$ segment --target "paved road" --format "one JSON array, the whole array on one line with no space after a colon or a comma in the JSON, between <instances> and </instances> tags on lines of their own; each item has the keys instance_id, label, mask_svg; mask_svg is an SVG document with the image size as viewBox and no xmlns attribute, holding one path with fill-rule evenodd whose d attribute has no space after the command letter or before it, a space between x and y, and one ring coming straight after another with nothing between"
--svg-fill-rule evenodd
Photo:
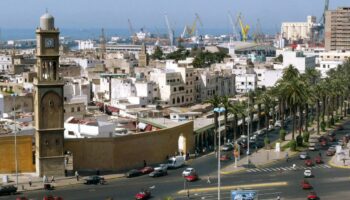
<instances>
[{"instance_id":1,"label":"paved road","mask_svg":"<svg viewBox=\"0 0 350 200\"><path fill-rule=\"evenodd\" d=\"M46 194L51 193L54 195L62 196L64 199L73 200L106 199L108 197L112 197L116 200L131 199L140 189L155 186L152 191L153 199L158 200L170 195L180 199L184 199L184 194L176 193L184 188L184 182L181 174L183 169L169 170L169 175L164 177L152 178L144 176L128 179L124 178L110 181L107 185L96 185L91 186L81 185L76 185L55 190L50 192L44 191L34 191L25 193L24 195L34 199L41 199ZM286 182L288 186L272 187L259 187L260 199L275 199L278 194L285 199L304 199L309 191L303 191L300 187L300 182L303 178L303 171L304 163L296 157L292 157L288 163L283 161L264 168L253 168L241 173L222 176L222 186L254 184L262 184L278 182ZM335 195L339 199L348 199L349 194L347 186L350 181L350 170L330 168L327 164L329 158L324 157L325 164L314 167L313 172L316 176L310 180L316 191L323 199L334 199ZM191 166L196 168L203 179L188 185L190 189L200 188L215 187L216 183L215 176L217 168L217 161L214 155L211 154L197 159L191 162ZM206 192L198 192L190 193L191 199L216 199L216 191L210 191ZM344 130L337 134L338 137L350 130L350 123L347 123ZM228 190L222 190L222 199L229 199L230 197ZM212 174L211 184L208 184L206 178L208 174ZM293 163L298 166L298 170L289 170ZM311 157L317 156L318 152L310 152ZM0 197L0 198L1 199L12 199L7 196ZM224 166L233 162L228 163L223 163ZM269 135L277 135L276 132ZM286 170L275 170L282 168ZM323 151L320 152L325 155Z\"/></svg>"}]
</instances>

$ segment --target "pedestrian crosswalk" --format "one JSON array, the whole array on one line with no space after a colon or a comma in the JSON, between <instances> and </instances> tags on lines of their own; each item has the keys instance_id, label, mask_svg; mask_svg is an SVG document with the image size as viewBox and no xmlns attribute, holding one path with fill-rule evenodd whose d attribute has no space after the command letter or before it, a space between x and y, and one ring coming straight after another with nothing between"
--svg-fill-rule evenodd
<instances>
[{"instance_id":1,"label":"pedestrian crosswalk","mask_svg":"<svg viewBox=\"0 0 350 200\"><path fill-rule=\"evenodd\" d=\"M324 168L322 169L330 168L332 167L326 164L322 164L320 165L315 165L311 167L300 166L296 166L294 169L293 166L287 167L282 167L264 168L256 168L248 169L245 171L249 173L266 172L276 172L292 170L297 170L314 169L319 169Z\"/></svg>"}]
</instances>

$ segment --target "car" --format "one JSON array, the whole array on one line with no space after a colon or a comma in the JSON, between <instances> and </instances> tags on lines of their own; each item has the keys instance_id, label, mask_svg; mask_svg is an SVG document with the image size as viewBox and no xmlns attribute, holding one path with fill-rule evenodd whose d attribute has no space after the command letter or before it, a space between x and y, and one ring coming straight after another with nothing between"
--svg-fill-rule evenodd
<instances>
[{"instance_id":1,"label":"car","mask_svg":"<svg viewBox=\"0 0 350 200\"><path fill-rule=\"evenodd\" d=\"M299 154L299 158L303 160L307 159L309 156L307 152L302 152Z\"/></svg>"},{"instance_id":2,"label":"car","mask_svg":"<svg viewBox=\"0 0 350 200\"><path fill-rule=\"evenodd\" d=\"M312 187L310 183L306 180L303 180L301 183L302 190L303 189L312 189Z\"/></svg>"},{"instance_id":3,"label":"car","mask_svg":"<svg viewBox=\"0 0 350 200\"><path fill-rule=\"evenodd\" d=\"M191 174L195 173L195 169L193 168L186 168L182 173L183 176L189 176Z\"/></svg>"},{"instance_id":4,"label":"car","mask_svg":"<svg viewBox=\"0 0 350 200\"><path fill-rule=\"evenodd\" d=\"M277 120L274 125L276 127L281 127L282 125L281 126L281 121L279 120Z\"/></svg>"},{"instance_id":5,"label":"car","mask_svg":"<svg viewBox=\"0 0 350 200\"><path fill-rule=\"evenodd\" d=\"M16 194L17 190L17 187L16 187L12 185L9 185L5 186L0 186L0 195L7 195L5 194L9 195L12 194Z\"/></svg>"},{"instance_id":6,"label":"car","mask_svg":"<svg viewBox=\"0 0 350 200\"><path fill-rule=\"evenodd\" d=\"M63 198L61 197L49 195L48 196L44 196L43 200L63 200Z\"/></svg>"},{"instance_id":7,"label":"car","mask_svg":"<svg viewBox=\"0 0 350 200\"><path fill-rule=\"evenodd\" d=\"M142 172L140 170L136 169L133 169L129 171L124 175L128 178L134 177L142 175Z\"/></svg>"},{"instance_id":8,"label":"car","mask_svg":"<svg viewBox=\"0 0 350 200\"><path fill-rule=\"evenodd\" d=\"M224 145L223 145L221 149L223 150L221 151L230 151L234 149L234 146L231 144L226 144Z\"/></svg>"},{"instance_id":9,"label":"car","mask_svg":"<svg viewBox=\"0 0 350 200\"><path fill-rule=\"evenodd\" d=\"M336 153L336 149L333 147L329 147L329 148L326 153L327 156L332 156Z\"/></svg>"},{"instance_id":10,"label":"car","mask_svg":"<svg viewBox=\"0 0 350 200\"><path fill-rule=\"evenodd\" d=\"M335 142L336 141L336 137L334 136L329 136L328 139L330 142Z\"/></svg>"},{"instance_id":11,"label":"car","mask_svg":"<svg viewBox=\"0 0 350 200\"><path fill-rule=\"evenodd\" d=\"M154 171L154 169L152 167L148 166L145 167L139 170L142 174L148 174Z\"/></svg>"},{"instance_id":12,"label":"car","mask_svg":"<svg viewBox=\"0 0 350 200\"><path fill-rule=\"evenodd\" d=\"M189 175L184 177L186 180L186 181L191 182L198 180L198 174L197 173L193 173Z\"/></svg>"},{"instance_id":13,"label":"car","mask_svg":"<svg viewBox=\"0 0 350 200\"><path fill-rule=\"evenodd\" d=\"M327 140L327 137L326 137L323 135L318 138L319 142L324 141L322 140Z\"/></svg>"},{"instance_id":14,"label":"car","mask_svg":"<svg viewBox=\"0 0 350 200\"><path fill-rule=\"evenodd\" d=\"M319 156L318 155L315 159L315 163L318 164L322 164L323 162L322 158Z\"/></svg>"},{"instance_id":15,"label":"car","mask_svg":"<svg viewBox=\"0 0 350 200\"><path fill-rule=\"evenodd\" d=\"M151 192L148 190L143 190L139 192L135 195L135 199L138 200L147 200L151 198Z\"/></svg>"},{"instance_id":16,"label":"car","mask_svg":"<svg viewBox=\"0 0 350 200\"><path fill-rule=\"evenodd\" d=\"M307 195L307 199L310 200L317 200L318 198L317 194L315 192L311 192Z\"/></svg>"},{"instance_id":17,"label":"car","mask_svg":"<svg viewBox=\"0 0 350 200\"><path fill-rule=\"evenodd\" d=\"M310 141L308 149L311 151L313 151L317 150L317 144L315 143L311 143Z\"/></svg>"},{"instance_id":18,"label":"car","mask_svg":"<svg viewBox=\"0 0 350 200\"><path fill-rule=\"evenodd\" d=\"M28 200L28 198L26 197L17 197L16 200Z\"/></svg>"},{"instance_id":19,"label":"car","mask_svg":"<svg viewBox=\"0 0 350 200\"><path fill-rule=\"evenodd\" d=\"M335 137L336 135L337 134L333 131L329 131L331 132L328 132L328 136Z\"/></svg>"},{"instance_id":20,"label":"car","mask_svg":"<svg viewBox=\"0 0 350 200\"><path fill-rule=\"evenodd\" d=\"M103 177L96 175L92 175L94 176L90 176L85 179L85 184L103 184L105 183L105 179Z\"/></svg>"},{"instance_id":21,"label":"car","mask_svg":"<svg viewBox=\"0 0 350 200\"><path fill-rule=\"evenodd\" d=\"M253 135L264 136L262 135L266 134L267 130L265 129L260 129L262 130L258 130L253 133Z\"/></svg>"},{"instance_id":22,"label":"car","mask_svg":"<svg viewBox=\"0 0 350 200\"><path fill-rule=\"evenodd\" d=\"M157 167L153 169L155 170L148 175L151 177L157 177L164 176L168 174L167 172L168 171L163 168Z\"/></svg>"},{"instance_id":23,"label":"car","mask_svg":"<svg viewBox=\"0 0 350 200\"><path fill-rule=\"evenodd\" d=\"M313 177L312 171L310 169L306 169L304 172L304 176L305 178L309 178Z\"/></svg>"},{"instance_id":24,"label":"car","mask_svg":"<svg viewBox=\"0 0 350 200\"><path fill-rule=\"evenodd\" d=\"M223 154L225 155L221 155L220 158L221 161L227 161L231 159L229 155L227 154Z\"/></svg>"},{"instance_id":25,"label":"car","mask_svg":"<svg viewBox=\"0 0 350 200\"><path fill-rule=\"evenodd\" d=\"M328 139L324 138L320 141L320 145L323 147L326 147L328 145L327 140Z\"/></svg>"},{"instance_id":26,"label":"car","mask_svg":"<svg viewBox=\"0 0 350 200\"><path fill-rule=\"evenodd\" d=\"M305 165L309 167L313 166L313 163L311 159L306 159L305 161Z\"/></svg>"}]
</instances>

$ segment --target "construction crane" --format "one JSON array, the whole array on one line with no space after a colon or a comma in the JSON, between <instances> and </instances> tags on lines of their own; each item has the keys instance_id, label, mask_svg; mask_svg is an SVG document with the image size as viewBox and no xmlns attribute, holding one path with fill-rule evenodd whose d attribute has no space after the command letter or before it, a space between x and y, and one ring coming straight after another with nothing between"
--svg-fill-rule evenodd
<instances>
[{"instance_id":1,"label":"construction crane","mask_svg":"<svg viewBox=\"0 0 350 200\"><path fill-rule=\"evenodd\" d=\"M255 33L253 35L254 40L256 43L260 43L264 42L265 38L265 37L261 29L261 26L260 19L257 19L257 23L255 29Z\"/></svg>"},{"instance_id":2,"label":"construction crane","mask_svg":"<svg viewBox=\"0 0 350 200\"><path fill-rule=\"evenodd\" d=\"M238 37L236 29L236 26L234 22L233 17L230 11L228 11L228 16L232 29L233 39L236 40L237 40Z\"/></svg>"},{"instance_id":3,"label":"construction crane","mask_svg":"<svg viewBox=\"0 0 350 200\"><path fill-rule=\"evenodd\" d=\"M247 42L248 37L248 33L250 28L249 25L244 25L241 13L238 14L240 15L238 15L236 24L239 23L241 30L241 40L245 42L246 40Z\"/></svg>"},{"instance_id":4,"label":"construction crane","mask_svg":"<svg viewBox=\"0 0 350 200\"><path fill-rule=\"evenodd\" d=\"M128 19L129 31L132 39L132 43L135 44L137 40L137 38L136 34L134 30L130 19Z\"/></svg>"},{"instance_id":5,"label":"construction crane","mask_svg":"<svg viewBox=\"0 0 350 200\"><path fill-rule=\"evenodd\" d=\"M319 23L323 24L324 26L325 24L325 15L327 10L328 12L329 6L329 0L325 0L325 3L323 13L321 18L320 19Z\"/></svg>"},{"instance_id":6,"label":"construction crane","mask_svg":"<svg viewBox=\"0 0 350 200\"><path fill-rule=\"evenodd\" d=\"M311 38L312 45L316 45L316 43L321 44L324 39L324 35L325 19L326 11L328 11L329 7L329 0L324 0L324 9L321 17L318 24L314 24L311 31Z\"/></svg>"},{"instance_id":7,"label":"construction crane","mask_svg":"<svg viewBox=\"0 0 350 200\"><path fill-rule=\"evenodd\" d=\"M165 13L165 19L167 27L169 40L170 44L170 46L173 46L174 44L174 30L171 28L169 20L167 15Z\"/></svg>"}]
</instances>

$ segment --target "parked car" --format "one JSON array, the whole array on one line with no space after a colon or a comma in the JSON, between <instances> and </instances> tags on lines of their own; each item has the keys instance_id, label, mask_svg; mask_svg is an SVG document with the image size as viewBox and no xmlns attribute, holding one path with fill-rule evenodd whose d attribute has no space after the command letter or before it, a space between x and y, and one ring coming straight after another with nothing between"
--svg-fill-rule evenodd
<instances>
[{"instance_id":1,"label":"parked car","mask_svg":"<svg viewBox=\"0 0 350 200\"><path fill-rule=\"evenodd\" d=\"M7 185L9 186L0 186L0 195L6 195L15 194L17 191L17 187L16 187L12 185Z\"/></svg>"},{"instance_id":2,"label":"parked car","mask_svg":"<svg viewBox=\"0 0 350 200\"><path fill-rule=\"evenodd\" d=\"M323 162L322 158L319 156L318 155L315 159L315 163L318 164L322 164Z\"/></svg>"},{"instance_id":3,"label":"parked car","mask_svg":"<svg viewBox=\"0 0 350 200\"><path fill-rule=\"evenodd\" d=\"M85 184L103 184L105 183L105 179L103 177L95 175L91 176L90 176L85 179Z\"/></svg>"},{"instance_id":4,"label":"parked car","mask_svg":"<svg viewBox=\"0 0 350 200\"><path fill-rule=\"evenodd\" d=\"M306 159L305 161L305 165L309 167L313 166L313 163L311 159Z\"/></svg>"},{"instance_id":5,"label":"parked car","mask_svg":"<svg viewBox=\"0 0 350 200\"><path fill-rule=\"evenodd\" d=\"M312 171L310 169L306 169L304 172L304 176L305 178L309 178L313 177Z\"/></svg>"},{"instance_id":6,"label":"parked car","mask_svg":"<svg viewBox=\"0 0 350 200\"><path fill-rule=\"evenodd\" d=\"M28 198L26 197L17 197L16 200L28 200Z\"/></svg>"},{"instance_id":7,"label":"parked car","mask_svg":"<svg viewBox=\"0 0 350 200\"><path fill-rule=\"evenodd\" d=\"M167 170L164 169L159 167L154 168L154 171L149 174L150 177L158 177L167 175Z\"/></svg>"},{"instance_id":8,"label":"parked car","mask_svg":"<svg viewBox=\"0 0 350 200\"><path fill-rule=\"evenodd\" d=\"M258 130L252 134L255 135L262 136L267 133L267 130L265 129L260 129L262 130Z\"/></svg>"},{"instance_id":9,"label":"parked car","mask_svg":"<svg viewBox=\"0 0 350 200\"><path fill-rule=\"evenodd\" d=\"M302 152L299 154L299 158L303 160L307 159L309 156L307 152Z\"/></svg>"},{"instance_id":10,"label":"parked car","mask_svg":"<svg viewBox=\"0 0 350 200\"><path fill-rule=\"evenodd\" d=\"M43 200L63 200L63 198L61 197L49 195L48 196L44 196Z\"/></svg>"},{"instance_id":11,"label":"parked car","mask_svg":"<svg viewBox=\"0 0 350 200\"><path fill-rule=\"evenodd\" d=\"M327 140L328 139L324 138L320 141L320 144L323 148L327 146L328 145Z\"/></svg>"},{"instance_id":12,"label":"parked car","mask_svg":"<svg viewBox=\"0 0 350 200\"><path fill-rule=\"evenodd\" d=\"M222 146L222 151L230 151L234 149L234 148L233 144L226 144Z\"/></svg>"},{"instance_id":13,"label":"parked car","mask_svg":"<svg viewBox=\"0 0 350 200\"><path fill-rule=\"evenodd\" d=\"M311 151L314 151L318 149L317 147L317 143L311 143L310 141L308 149Z\"/></svg>"},{"instance_id":14,"label":"parked car","mask_svg":"<svg viewBox=\"0 0 350 200\"><path fill-rule=\"evenodd\" d=\"M306 180L303 180L301 183L302 189L312 189L312 187L310 183Z\"/></svg>"},{"instance_id":15,"label":"parked car","mask_svg":"<svg viewBox=\"0 0 350 200\"><path fill-rule=\"evenodd\" d=\"M231 159L229 155L227 154L223 154L225 155L221 155L220 158L221 161L227 161Z\"/></svg>"},{"instance_id":16,"label":"parked car","mask_svg":"<svg viewBox=\"0 0 350 200\"><path fill-rule=\"evenodd\" d=\"M336 153L336 149L333 147L329 147L329 148L326 153L327 156L332 156Z\"/></svg>"},{"instance_id":17,"label":"parked car","mask_svg":"<svg viewBox=\"0 0 350 200\"><path fill-rule=\"evenodd\" d=\"M186 168L182 173L183 176L189 176L191 174L195 173L195 169L193 168Z\"/></svg>"},{"instance_id":18,"label":"parked car","mask_svg":"<svg viewBox=\"0 0 350 200\"><path fill-rule=\"evenodd\" d=\"M142 175L142 172L141 171L136 169L133 169L129 171L124 175L128 178L134 177Z\"/></svg>"},{"instance_id":19,"label":"parked car","mask_svg":"<svg viewBox=\"0 0 350 200\"><path fill-rule=\"evenodd\" d=\"M138 200L147 200L151 198L151 192L148 190L143 190L139 192L135 195L135 199Z\"/></svg>"},{"instance_id":20,"label":"parked car","mask_svg":"<svg viewBox=\"0 0 350 200\"><path fill-rule=\"evenodd\" d=\"M329 136L328 139L330 142L335 142L336 141L336 137L334 136Z\"/></svg>"},{"instance_id":21,"label":"parked car","mask_svg":"<svg viewBox=\"0 0 350 200\"><path fill-rule=\"evenodd\" d=\"M145 167L141 169L140 170L141 173L144 174L148 174L154 171L154 169L152 167L148 166Z\"/></svg>"},{"instance_id":22,"label":"parked car","mask_svg":"<svg viewBox=\"0 0 350 200\"><path fill-rule=\"evenodd\" d=\"M281 121L279 120L277 120L274 125L275 127L279 127L279 129L282 125L281 126Z\"/></svg>"},{"instance_id":23,"label":"parked car","mask_svg":"<svg viewBox=\"0 0 350 200\"><path fill-rule=\"evenodd\" d=\"M307 195L307 199L310 200L317 200L318 198L317 194L315 192L311 192Z\"/></svg>"}]
</instances>

